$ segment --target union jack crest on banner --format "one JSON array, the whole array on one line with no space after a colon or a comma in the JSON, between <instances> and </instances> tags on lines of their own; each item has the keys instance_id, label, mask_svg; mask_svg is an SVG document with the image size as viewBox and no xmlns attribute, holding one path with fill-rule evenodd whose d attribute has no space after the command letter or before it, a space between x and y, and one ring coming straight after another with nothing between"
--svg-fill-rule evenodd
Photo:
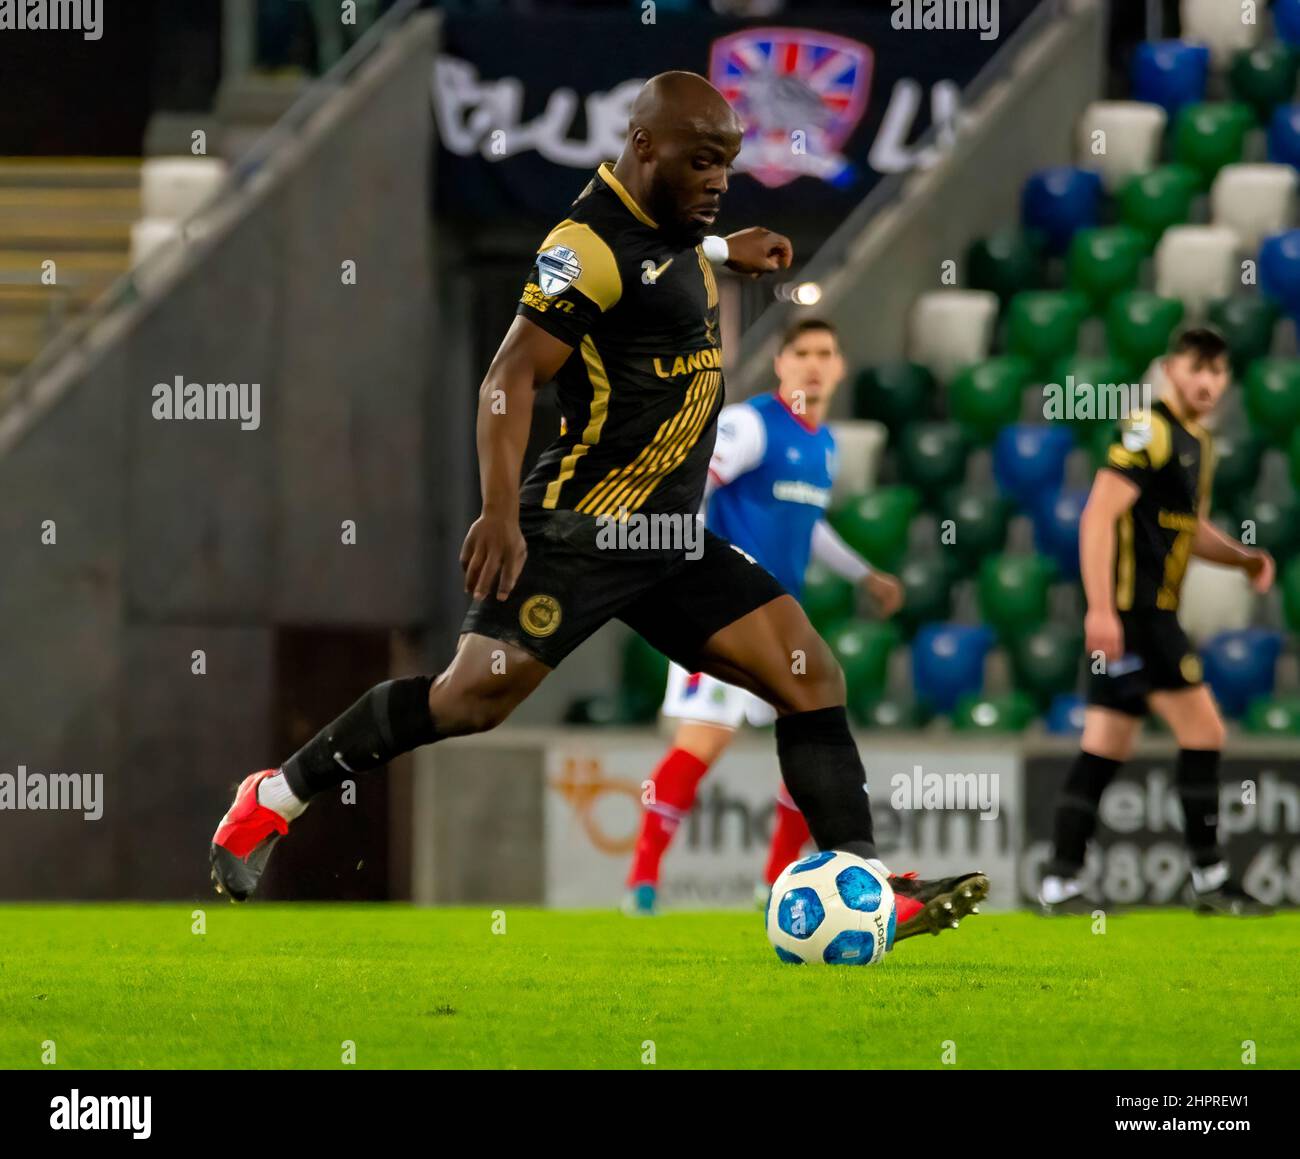
<instances>
[{"instance_id":1,"label":"union jack crest on banner","mask_svg":"<svg viewBox=\"0 0 1300 1159\"><path fill-rule=\"evenodd\" d=\"M779 187L800 176L812 176L840 188L855 180L856 169L841 151L867 108L874 58L871 48L859 42L811 29L793 28L748 29L716 40L710 50L710 80L736 110L746 127L743 145L736 167L769 187Z\"/></svg>"}]
</instances>

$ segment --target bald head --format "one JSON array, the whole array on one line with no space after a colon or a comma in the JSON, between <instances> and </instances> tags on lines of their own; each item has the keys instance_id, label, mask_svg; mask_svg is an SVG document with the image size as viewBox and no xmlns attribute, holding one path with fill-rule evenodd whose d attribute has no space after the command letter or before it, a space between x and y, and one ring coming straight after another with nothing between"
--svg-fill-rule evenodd
<instances>
[{"instance_id":1,"label":"bald head","mask_svg":"<svg viewBox=\"0 0 1300 1159\"><path fill-rule=\"evenodd\" d=\"M671 71L652 77L639 92L630 111L627 141L615 169L616 176L663 229L688 239L709 232L717 217L722 196L727 190L728 172L740 150L744 129L734 109L704 77L686 71Z\"/></svg>"}]
</instances>

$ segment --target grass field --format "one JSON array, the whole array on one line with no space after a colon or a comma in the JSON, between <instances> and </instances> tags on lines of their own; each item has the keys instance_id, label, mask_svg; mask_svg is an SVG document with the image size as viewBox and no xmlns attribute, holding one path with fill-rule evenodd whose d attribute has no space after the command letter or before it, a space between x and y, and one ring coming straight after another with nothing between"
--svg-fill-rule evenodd
<instances>
[{"instance_id":1,"label":"grass field","mask_svg":"<svg viewBox=\"0 0 1300 1159\"><path fill-rule=\"evenodd\" d=\"M355 1065L363 1067L640 1067L652 1041L656 1066L938 1068L947 1042L959 1067L1242 1067L1242 1042L1255 1041L1259 1068L1300 1067L1300 1005L1295 986L1300 913L1253 921L1202 919L1177 910L1111 917L1105 935L1092 934L1089 918L1045 920L1029 914L987 914L967 920L957 932L903 942L880 967L827 969L781 965L771 952L756 913L686 913L635 921L614 913L505 909L506 933L494 934L490 909L420 910L399 906L207 905L205 934L192 933L193 905L0 906L0 1068L39 1067L45 1040L56 1043L58 1066L69 1068L325 1068L341 1066L344 1041L355 1043Z\"/></svg>"}]
</instances>

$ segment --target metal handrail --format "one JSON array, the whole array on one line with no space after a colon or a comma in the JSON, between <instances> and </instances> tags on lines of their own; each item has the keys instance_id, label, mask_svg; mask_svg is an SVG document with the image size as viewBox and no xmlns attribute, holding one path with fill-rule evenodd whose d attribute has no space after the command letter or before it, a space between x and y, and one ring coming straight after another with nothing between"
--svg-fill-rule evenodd
<instances>
[{"instance_id":1,"label":"metal handrail","mask_svg":"<svg viewBox=\"0 0 1300 1159\"><path fill-rule=\"evenodd\" d=\"M226 206L229 199L243 191L268 162L360 69L392 31L420 8L423 0L397 0L326 73L312 81L281 117L234 162L220 185L180 224L182 241L205 219ZM174 244L163 245L114 280L74 322L60 330L14 380L0 409L0 416L23 405L42 378L86 343L92 332L113 315L141 299L141 284L147 282L152 274L169 268L175 260Z\"/></svg>"}]
</instances>

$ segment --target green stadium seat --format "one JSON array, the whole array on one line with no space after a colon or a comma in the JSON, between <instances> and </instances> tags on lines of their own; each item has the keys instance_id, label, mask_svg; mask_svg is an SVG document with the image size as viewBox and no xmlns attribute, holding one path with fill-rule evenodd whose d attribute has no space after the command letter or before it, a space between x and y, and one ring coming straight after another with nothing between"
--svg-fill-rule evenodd
<instances>
[{"instance_id":1,"label":"green stadium seat","mask_svg":"<svg viewBox=\"0 0 1300 1159\"><path fill-rule=\"evenodd\" d=\"M1294 697L1263 697L1251 703L1242 722L1247 733L1293 736L1300 735L1300 698Z\"/></svg>"},{"instance_id":2,"label":"green stadium seat","mask_svg":"<svg viewBox=\"0 0 1300 1159\"><path fill-rule=\"evenodd\" d=\"M1190 219L1193 201L1198 191L1200 179L1196 170L1186 166L1167 165L1129 179L1118 192L1120 218L1127 225L1141 232L1150 250L1167 228L1185 223Z\"/></svg>"},{"instance_id":3,"label":"green stadium seat","mask_svg":"<svg viewBox=\"0 0 1300 1159\"><path fill-rule=\"evenodd\" d=\"M1283 609L1286 621L1292 632L1300 632L1300 556L1288 562L1281 568L1280 583Z\"/></svg>"},{"instance_id":4,"label":"green stadium seat","mask_svg":"<svg viewBox=\"0 0 1300 1159\"><path fill-rule=\"evenodd\" d=\"M1176 299L1164 298L1148 291L1134 290L1119 295L1111 301L1106 313L1106 332L1111 357L1130 369L1124 381L1143 381L1142 377L1152 361L1166 353L1173 332L1183 318L1184 305Z\"/></svg>"},{"instance_id":5,"label":"green stadium seat","mask_svg":"<svg viewBox=\"0 0 1300 1159\"><path fill-rule=\"evenodd\" d=\"M1093 470L1098 469L1106 463L1110 447L1114 441L1116 424L1112 422L1096 422L1088 425L1084 435L1084 448L1088 451Z\"/></svg>"},{"instance_id":6,"label":"green stadium seat","mask_svg":"<svg viewBox=\"0 0 1300 1159\"><path fill-rule=\"evenodd\" d=\"M1062 388L1063 421L1069 423L1078 443L1084 446L1093 428L1098 424L1098 408L1108 405L1106 400L1114 394L1110 388L1128 384L1132 379L1123 362L1111 357L1071 356L1061 360L1053 368L1048 382ZM1092 405L1088 407L1084 405L1083 388L1093 388ZM1069 409L1064 394L1072 389L1075 393L1073 410Z\"/></svg>"},{"instance_id":7,"label":"green stadium seat","mask_svg":"<svg viewBox=\"0 0 1300 1159\"><path fill-rule=\"evenodd\" d=\"M1267 444L1279 447L1287 446L1300 420L1300 361L1293 358L1270 358L1257 359L1249 368L1244 381L1246 410L1255 429Z\"/></svg>"},{"instance_id":8,"label":"green stadium seat","mask_svg":"<svg viewBox=\"0 0 1300 1159\"><path fill-rule=\"evenodd\" d=\"M1011 501L995 488L973 489L963 487L948 491L937 511L940 522L940 543L946 553L954 554L964 568L970 569L984 557L1002 551L1005 545L1012 508ZM951 522L951 544L945 538L945 522Z\"/></svg>"},{"instance_id":9,"label":"green stadium seat","mask_svg":"<svg viewBox=\"0 0 1300 1159\"><path fill-rule=\"evenodd\" d=\"M851 620L832 630L826 638L828 644L843 670L847 689L848 703L862 707L860 711L883 694L887 681L890 655L900 638L897 628L888 622Z\"/></svg>"},{"instance_id":10,"label":"green stadium seat","mask_svg":"<svg viewBox=\"0 0 1300 1159\"><path fill-rule=\"evenodd\" d=\"M952 717L953 729L961 731L1006 732L1018 733L1026 729L1036 716L1036 706L1033 700L1022 692L1014 691L1000 696L969 695L960 700Z\"/></svg>"},{"instance_id":11,"label":"green stadium seat","mask_svg":"<svg viewBox=\"0 0 1300 1159\"><path fill-rule=\"evenodd\" d=\"M1020 416L1022 393L1031 376L1031 367L1022 357L1003 356L966 368L948 386L949 414L979 443L990 444L1003 426L1016 422Z\"/></svg>"},{"instance_id":12,"label":"green stadium seat","mask_svg":"<svg viewBox=\"0 0 1300 1159\"><path fill-rule=\"evenodd\" d=\"M1028 361L1035 372L1046 373L1055 362L1077 351L1079 328L1087 313L1087 299L1078 293L1053 291L1027 291L1013 296L1008 308L1006 344L1009 353L1022 356Z\"/></svg>"},{"instance_id":13,"label":"green stadium seat","mask_svg":"<svg viewBox=\"0 0 1300 1159\"><path fill-rule=\"evenodd\" d=\"M1143 261L1148 253L1148 239L1144 233L1130 226L1123 225L1078 231L1073 237L1068 256L1068 278L1071 288L1085 295L1095 311L1101 311L1116 294L1134 288L1137 284Z\"/></svg>"},{"instance_id":14,"label":"green stadium seat","mask_svg":"<svg viewBox=\"0 0 1300 1159\"><path fill-rule=\"evenodd\" d=\"M1211 303L1208 310L1208 321L1222 333L1228 343L1234 372L1238 378L1243 377L1253 362L1269 355L1272 347L1274 330L1279 318L1279 310L1275 304L1259 293L1219 299Z\"/></svg>"},{"instance_id":15,"label":"green stadium seat","mask_svg":"<svg viewBox=\"0 0 1300 1159\"><path fill-rule=\"evenodd\" d=\"M1235 508L1255 487L1260 471L1263 446L1258 437L1250 430L1216 431L1213 446L1214 455L1213 498L1216 507Z\"/></svg>"},{"instance_id":16,"label":"green stadium seat","mask_svg":"<svg viewBox=\"0 0 1300 1159\"><path fill-rule=\"evenodd\" d=\"M914 701L905 701L886 696L874 700L848 704L848 712L854 723L862 727L883 730L913 730L925 727L932 719L932 714Z\"/></svg>"},{"instance_id":17,"label":"green stadium seat","mask_svg":"<svg viewBox=\"0 0 1300 1159\"><path fill-rule=\"evenodd\" d=\"M982 617L1005 642L1033 631L1046 621L1049 591L1055 569L1046 557L1036 554L1024 555L1000 554L985 559L980 568L978 580L978 596Z\"/></svg>"},{"instance_id":18,"label":"green stadium seat","mask_svg":"<svg viewBox=\"0 0 1300 1159\"><path fill-rule=\"evenodd\" d=\"M1214 177L1223 166L1241 161L1247 132L1255 122L1251 106L1238 102L1208 102L1187 105L1178 111L1173 130L1173 154L1175 160L1195 170L1202 189L1208 189Z\"/></svg>"},{"instance_id":19,"label":"green stadium seat","mask_svg":"<svg viewBox=\"0 0 1300 1159\"><path fill-rule=\"evenodd\" d=\"M910 636L924 623L946 621L951 617L952 608L953 566L946 550L920 556L912 556L904 562L897 575L905 590L904 604L892 619Z\"/></svg>"},{"instance_id":20,"label":"green stadium seat","mask_svg":"<svg viewBox=\"0 0 1300 1159\"><path fill-rule=\"evenodd\" d=\"M1040 709L1045 709L1056 694L1074 691L1078 683L1084 638L1075 628L1047 622L1035 630L1013 640L1009 647L1012 671L1016 687L1037 702Z\"/></svg>"},{"instance_id":21,"label":"green stadium seat","mask_svg":"<svg viewBox=\"0 0 1300 1159\"><path fill-rule=\"evenodd\" d=\"M1300 545L1300 508L1294 492L1284 492L1274 496L1245 497L1235 508L1236 524L1239 529L1249 520L1254 526L1255 544L1273 554L1280 566L1293 556Z\"/></svg>"},{"instance_id":22,"label":"green stadium seat","mask_svg":"<svg viewBox=\"0 0 1300 1159\"><path fill-rule=\"evenodd\" d=\"M647 723L655 720L663 700L668 670L668 659L638 635L631 634L623 647L620 698L623 711L619 715L626 722Z\"/></svg>"},{"instance_id":23,"label":"green stadium seat","mask_svg":"<svg viewBox=\"0 0 1300 1159\"><path fill-rule=\"evenodd\" d=\"M896 460L899 477L906 483L915 487L930 501L943 491L959 483L964 477L968 452L967 438L961 426L951 422L911 423L901 431L897 441Z\"/></svg>"},{"instance_id":24,"label":"green stadium seat","mask_svg":"<svg viewBox=\"0 0 1300 1159\"><path fill-rule=\"evenodd\" d=\"M912 519L920 507L920 495L914 488L906 486L883 487L851 499L831 511L830 523L845 541L874 566L892 572L897 570L905 553Z\"/></svg>"},{"instance_id":25,"label":"green stadium seat","mask_svg":"<svg viewBox=\"0 0 1300 1159\"><path fill-rule=\"evenodd\" d=\"M1017 229L1004 229L975 241L969 249L967 258L971 288L994 292L1003 304L1020 291L1042 288L1045 284L1045 241L1037 232Z\"/></svg>"},{"instance_id":26,"label":"green stadium seat","mask_svg":"<svg viewBox=\"0 0 1300 1159\"><path fill-rule=\"evenodd\" d=\"M916 363L895 360L867 369L858 375L854 385L853 412L855 418L881 422L892 435L908 423L931 416L936 386L932 375L928 369Z\"/></svg>"},{"instance_id":27,"label":"green stadium seat","mask_svg":"<svg viewBox=\"0 0 1300 1159\"><path fill-rule=\"evenodd\" d=\"M1276 106L1293 101L1297 80L1297 58L1294 49L1281 41L1274 41L1238 52L1234 58L1228 73L1230 88L1235 98L1251 107L1257 121L1266 124Z\"/></svg>"},{"instance_id":28,"label":"green stadium seat","mask_svg":"<svg viewBox=\"0 0 1300 1159\"><path fill-rule=\"evenodd\" d=\"M832 629L853 616L856 605L856 591L854 585L833 572L823 564L812 560L807 569L801 603L810 621L819 634L825 636Z\"/></svg>"}]
</instances>

